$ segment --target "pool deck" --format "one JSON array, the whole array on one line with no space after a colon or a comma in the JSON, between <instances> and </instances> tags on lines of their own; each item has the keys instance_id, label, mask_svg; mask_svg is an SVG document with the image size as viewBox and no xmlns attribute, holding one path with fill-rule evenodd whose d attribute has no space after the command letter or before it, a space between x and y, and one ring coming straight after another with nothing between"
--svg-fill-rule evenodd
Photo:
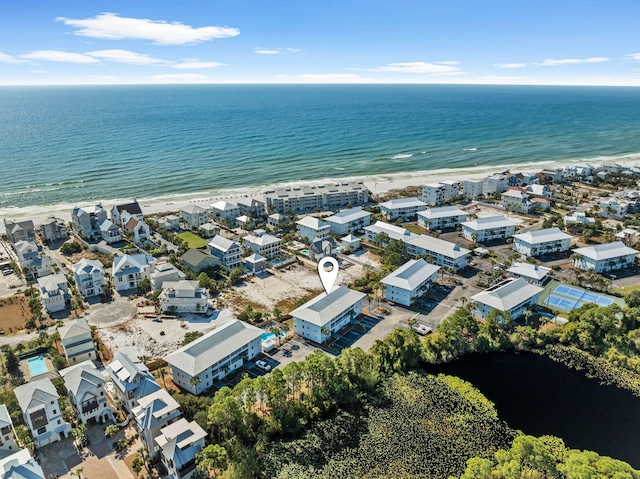
<instances>
[{"instance_id":1,"label":"pool deck","mask_svg":"<svg viewBox=\"0 0 640 479\"><path fill-rule=\"evenodd\" d=\"M47 368L46 372L36 375L32 376L31 371L28 364L29 359L34 359L32 358L23 359L21 362L21 368L25 381L28 382L33 379L40 379L46 377L53 378L58 376L50 358L45 355L44 361Z\"/></svg>"}]
</instances>

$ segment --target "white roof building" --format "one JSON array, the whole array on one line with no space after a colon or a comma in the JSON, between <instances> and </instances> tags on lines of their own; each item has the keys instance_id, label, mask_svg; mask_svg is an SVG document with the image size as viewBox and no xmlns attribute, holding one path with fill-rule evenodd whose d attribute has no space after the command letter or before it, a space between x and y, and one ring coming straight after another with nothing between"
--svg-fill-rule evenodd
<instances>
[{"instance_id":1,"label":"white roof building","mask_svg":"<svg viewBox=\"0 0 640 479\"><path fill-rule=\"evenodd\" d=\"M460 223L466 220L467 213L459 208L458 206L445 206L441 207L432 208L417 213L417 220L419 225L430 230L435 230L449 228L455 228L460 225Z\"/></svg>"},{"instance_id":2,"label":"white roof building","mask_svg":"<svg viewBox=\"0 0 640 479\"><path fill-rule=\"evenodd\" d=\"M571 244L572 236L563 232L559 228L555 227L540 230L536 230L514 235L514 249L521 254L527 257L542 255L561 252L568 250Z\"/></svg>"},{"instance_id":3,"label":"white roof building","mask_svg":"<svg viewBox=\"0 0 640 479\"><path fill-rule=\"evenodd\" d=\"M60 371L62 377L69 395L70 401L76 410L79 418L85 425L90 419L94 419L100 423L104 422L108 419L113 419L113 414L104 392L104 387L105 379L95 366L92 361L88 360L81 363L71 366Z\"/></svg>"},{"instance_id":4,"label":"white roof building","mask_svg":"<svg viewBox=\"0 0 640 479\"><path fill-rule=\"evenodd\" d=\"M0 459L0 476L4 479L44 479L44 473L41 467L31 455L27 449L19 449L14 453L1 458Z\"/></svg>"},{"instance_id":5,"label":"white roof building","mask_svg":"<svg viewBox=\"0 0 640 479\"><path fill-rule=\"evenodd\" d=\"M241 261L241 249L240 244L232 240L226 238L220 235L217 235L208 242L208 248L211 254L221 260L223 265L228 268L232 268L238 266Z\"/></svg>"},{"instance_id":6,"label":"white roof building","mask_svg":"<svg viewBox=\"0 0 640 479\"><path fill-rule=\"evenodd\" d=\"M73 266L74 278L80 292L85 298L100 294L104 283L104 268L101 262L97 260L90 260L83 258Z\"/></svg>"},{"instance_id":7,"label":"white roof building","mask_svg":"<svg viewBox=\"0 0 640 479\"><path fill-rule=\"evenodd\" d=\"M337 235L345 235L352 232L357 231L365 227L370 225L372 214L364 210L360 207L355 207L340 212L325 219L325 221L331 226L331 232Z\"/></svg>"},{"instance_id":8,"label":"white roof building","mask_svg":"<svg viewBox=\"0 0 640 479\"><path fill-rule=\"evenodd\" d=\"M466 267L469 255L471 251L454 243L427 235L418 235L407 242L407 249L410 256L415 257L423 255L432 257L435 264L447 268L452 268L457 271Z\"/></svg>"},{"instance_id":9,"label":"white roof building","mask_svg":"<svg viewBox=\"0 0 640 479\"><path fill-rule=\"evenodd\" d=\"M144 278L149 278L155 260L151 255L142 253L132 255L126 254L123 256L115 256L113 262L112 273L115 289L119 291L137 288L140 280Z\"/></svg>"},{"instance_id":10,"label":"white roof building","mask_svg":"<svg viewBox=\"0 0 640 479\"><path fill-rule=\"evenodd\" d=\"M172 311L177 313L188 312L206 312L208 309L209 293L207 288L200 287L198 281L181 280L179 281L164 281L163 290L158 297L160 305L160 309L164 312Z\"/></svg>"},{"instance_id":11,"label":"white roof building","mask_svg":"<svg viewBox=\"0 0 640 479\"><path fill-rule=\"evenodd\" d=\"M471 297L471 300L475 302L476 306L475 314L482 319L486 319L487 314L493 310L497 310L504 311L510 314L513 319L517 319L528 309L537 303L538 298L543 289L526 281L524 278L509 278L504 281L483 291Z\"/></svg>"},{"instance_id":12,"label":"white roof building","mask_svg":"<svg viewBox=\"0 0 640 479\"><path fill-rule=\"evenodd\" d=\"M370 243L374 242L379 233L383 233L387 234L390 240L397 240L407 242L419 235L410 232L404 228L380 221L375 222L377 223L364 228L366 235L366 240Z\"/></svg>"},{"instance_id":13,"label":"white roof building","mask_svg":"<svg viewBox=\"0 0 640 479\"><path fill-rule=\"evenodd\" d=\"M91 329L84 316L74 320L70 321L57 329L59 333L64 352L70 364L76 364L88 360L93 360L97 358L92 336Z\"/></svg>"},{"instance_id":14,"label":"white roof building","mask_svg":"<svg viewBox=\"0 0 640 479\"><path fill-rule=\"evenodd\" d=\"M129 412L138 405L138 400L156 391L161 388L157 383L147 367L137 357L128 355L118 350L113 360L106 369L116 387L116 392Z\"/></svg>"},{"instance_id":15,"label":"white roof building","mask_svg":"<svg viewBox=\"0 0 640 479\"><path fill-rule=\"evenodd\" d=\"M191 477L194 461L196 456L204 447L206 432L194 421L189 422L184 418L183 418L161 429L160 434L155 440L156 443L161 452L161 459L170 477L177 479Z\"/></svg>"},{"instance_id":16,"label":"white roof building","mask_svg":"<svg viewBox=\"0 0 640 479\"><path fill-rule=\"evenodd\" d=\"M612 241L614 242L575 249L573 253L579 255L580 259L575 260L574 265L580 269L585 270L593 269L597 273L627 268L633 265L638 251L625 245L620 241Z\"/></svg>"},{"instance_id":17,"label":"white roof building","mask_svg":"<svg viewBox=\"0 0 640 479\"><path fill-rule=\"evenodd\" d=\"M511 236L515 233L515 224L500 214L500 216L478 218L473 220L461 223L463 230L463 236L471 241L476 241L480 242L501 239L505 239Z\"/></svg>"},{"instance_id":18,"label":"white roof building","mask_svg":"<svg viewBox=\"0 0 640 479\"><path fill-rule=\"evenodd\" d=\"M311 216L306 216L296 222L296 223L299 236L309 241L313 241L317 238L322 239L326 238L329 234L331 229L330 225L319 219Z\"/></svg>"},{"instance_id":19,"label":"white roof building","mask_svg":"<svg viewBox=\"0 0 640 479\"><path fill-rule=\"evenodd\" d=\"M60 273L56 274L50 275L38 279L38 284L40 291L40 297L47 312L51 313L65 310L67 301L70 300L70 296L67 279L64 274Z\"/></svg>"},{"instance_id":20,"label":"white roof building","mask_svg":"<svg viewBox=\"0 0 640 479\"><path fill-rule=\"evenodd\" d=\"M390 301L409 306L417 299L425 294L436 280L438 271L440 267L426 262L422 259L409 261L381 280L385 287L385 298Z\"/></svg>"},{"instance_id":21,"label":"white roof building","mask_svg":"<svg viewBox=\"0 0 640 479\"><path fill-rule=\"evenodd\" d=\"M278 257L281 253L281 239L275 236L265 233L261 233L256 236L254 235L248 235L243 238L244 244L255 253L257 253L270 260Z\"/></svg>"},{"instance_id":22,"label":"white roof building","mask_svg":"<svg viewBox=\"0 0 640 479\"><path fill-rule=\"evenodd\" d=\"M542 285L550 272L551 272L551 268L541 266L522 262L514 262L513 265L506 270L510 275L516 278L523 278L533 284Z\"/></svg>"},{"instance_id":23,"label":"white roof building","mask_svg":"<svg viewBox=\"0 0 640 479\"><path fill-rule=\"evenodd\" d=\"M410 220L415 219L417 212L425 210L427 204L417 198L401 198L399 199L392 199L379 205L383 216L389 220L394 220L398 218L402 218L406 220Z\"/></svg>"}]
</instances>

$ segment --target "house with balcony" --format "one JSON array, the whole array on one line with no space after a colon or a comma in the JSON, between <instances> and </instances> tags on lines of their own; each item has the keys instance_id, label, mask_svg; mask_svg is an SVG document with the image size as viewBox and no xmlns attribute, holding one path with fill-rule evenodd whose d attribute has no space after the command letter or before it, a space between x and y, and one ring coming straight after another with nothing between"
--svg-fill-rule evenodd
<instances>
[{"instance_id":1,"label":"house with balcony","mask_svg":"<svg viewBox=\"0 0 640 479\"><path fill-rule=\"evenodd\" d=\"M122 241L122 236L120 228L111 221L107 219L101 223L100 228L100 233L101 237L107 244L111 244L116 243Z\"/></svg>"},{"instance_id":2,"label":"house with balcony","mask_svg":"<svg viewBox=\"0 0 640 479\"><path fill-rule=\"evenodd\" d=\"M150 228L143 220L139 220L132 217L126 223L123 228L126 234L130 234L136 244L141 245L151 240L151 232Z\"/></svg>"},{"instance_id":3,"label":"house with balcony","mask_svg":"<svg viewBox=\"0 0 640 479\"><path fill-rule=\"evenodd\" d=\"M362 207L355 207L337 213L325 219L325 222L329 224L330 226L331 233L342 236L361 230L371 224L371 218L372 214L362 209Z\"/></svg>"},{"instance_id":4,"label":"house with balcony","mask_svg":"<svg viewBox=\"0 0 640 479\"><path fill-rule=\"evenodd\" d=\"M180 209L180 216L190 227L194 229L198 229L202 225L208 222L208 210L197 205L191 204L193 205L188 205Z\"/></svg>"},{"instance_id":5,"label":"house with balcony","mask_svg":"<svg viewBox=\"0 0 640 479\"><path fill-rule=\"evenodd\" d=\"M401 198L399 199L393 199L386 202L380 203L380 210L383 217L389 221L394 221L398 219L405 221L414 221L418 212L426 210L427 204L417 198Z\"/></svg>"},{"instance_id":6,"label":"house with balcony","mask_svg":"<svg viewBox=\"0 0 640 479\"><path fill-rule=\"evenodd\" d=\"M112 274L115 290L122 291L132 289L136 289L140 280L144 278L149 278L155 260L150 254L141 253L132 255L126 254L123 256L115 256L113 261Z\"/></svg>"},{"instance_id":7,"label":"house with balcony","mask_svg":"<svg viewBox=\"0 0 640 479\"><path fill-rule=\"evenodd\" d=\"M555 227L513 235L514 240L513 245L515 251L526 257L531 257L563 252L568 250L571 244L572 236L563 232L559 228Z\"/></svg>"},{"instance_id":8,"label":"house with balcony","mask_svg":"<svg viewBox=\"0 0 640 479\"><path fill-rule=\"evenodd\" d=\"M247 270L254 274L257 274L265 271L267 267L267 259L258 254L254 253L244 259L244 265Z\"/></svg>"},{"instance_id":9,"label":"house with balcony","mask_svg":"<svg viewBox=\"0 0 640 479\"><path fill-rule=\"evenodd\" d=\"M502 205L507 211L517 212L523 214L529 214L533 208L533 204L527 193L521 188L513 188L504 192L501 197Z\"/></svg>"},{"instance_id":10,"label":"house with balcony","mask_svg":"<svg viewBox=\"0 0 640 479\"><path fill-rule=\"evenodd\" d=\"M305 239L310 242L314 241L316 239L323 239L330 235L331 230L331 226L320 219L310 216L306 216L296 222L296 227L300 238Z\"/></svg>"},{"instance_id":11,"label":"house with balcony","mask_svg":"<svg viewBox=\"0 0 640 479\"><path fill-rule=\"evenodd\" d=\"M160 448L155 441L161 434L161 429L175 422L180 419L181 415L177 401L164 389L161 388L156 391L138 399L138 405L132 411L135 418L137 428L142 442L148 451L153 462L158 460L160 452Z\"/></svg>"},{"instance_id":12,"label":"house with balcony","mask_svg":"<svg viewBox=\"0 0 640 479\"><path fill-rule=\"evenodd\" d=\"M6 454L12 454L18 451L19 447L16 445L12 420L6 405L4 404L0 404L0 458Z\"/></svg>"},{"instance_id":13,"label":"house with balcony","mask_svg":"<svg viewBox=\"0 0 640 479\"><path fill-rule=\"evenodd\" d=\"M210 211L212 219L217 222L224 220L230 221L234 226L237 217L241 215L239 206L233 202L225 201L219 201L211 205L211 209Z\"/></svg>"},{"instance_id":14,"label":"house with balcony","mask_svg":"<svg viewBox=\"0 0 640 479\"><path fill-rule=\"evenodd\" d=\"M370 243L374 244L380 240L379 235L383 233L389 239L384 241L379 245L385 248L390 240L395 240L405 242L417 237L418 235L410 232L404 228L380 221L378 221L374 224L364 228L366 241Z\"/></svg>"},{"instance_id":15,"label":"house with balcony","mask_svg":"<svg viewBox=\"0 0 640 479\"><path fill-rule=\"evenodd\" d=\"M220 227L213 223L209 222L199 226L198 233L204 238L212 238L216 236L220 231ZM239 222L240 218L238 218L238 224ZM242 226L241 224L238 226Z\"/></svg>"},{"instance_id":16,"label":"house with balcony","mask_svg":"<svg viewBox=\"0 0 640 479\"><path fill-rule=\"evenodd\" d=\"M573 230L580 231L585 228L595 225L595 218L588 217L585 212L574 212L573 214L565 216L564 219L565 226L567 230Z\"/></svg>"},{"instance_id":17,"label":"house with balcony","mask_svg":"<svg viewBox=\"0 0 640 479\"><path fill-rule=\"evenodd\" d=\"M163 289L164 282L172 282L184 280L186 276L185 273L178 269L172 264L168 262L158 262L154 264L153 272L149 276L153 291Z\"/></svg>"},{"instance_id":18,"label":"house with balcony","mask_svg":"<svg viewBox=\"0 0 640 479\"><path fill-rule=\"evenodd\" d=\"M65 275L61 273L46 276L38 279L38 287L40 291L40 298L46 311L52 313L65 310L71 299L71 295L69 289L67 279Z\"/></svg>"},{"instance_id":19,"label":"house with balcony","mask_svg":"<svg viewBox=\"0 0 640 479\"><path fill-rule=\"evenodd\" d=\"M105 380L103 376L94 365L93 361L88 360L59 371L67 390L70 402L76 411L79 419L85 424L92 423L102 424L110 420L115 422L112 408L108 402L104 389Z\"/></svg>"},{"instance_id":20,"label":"house with balcony","mask_svg":"<svg viewBox=\"0 0 640 479\"><path fill-rule=\"evenodd\" d=\"M445 180L440 182L423 185L420 197L419 199L428 205L434 206L443 204L460 196L461 185L460 182L453 180Z\"/></svg>"},{"instance_id":21,"label":"house with balcony","mask_svg":"<svg viewBox=\"0 0 640 479\"><path fill-rule=\"evenodd\" d=\"M73 265L73 272L76 285L81 295L85 298L91 297L102 293L102 287L105 283L104 274L104 268L101 262L97 260L90 260L83 258L77 263Z\"/></svg>"},{"instance_id":22,"label":"house with balcony","mask_svg":"<svg viewBox=\"0 0 640 479\"><path fill-rule=\"evenodd\" d=\"M362 313L363 300L367 294L352 290L342 285L328 294L322 293L301 306L290 313L293 318L293 324L296 334L318 343L323 343L332 335L345 327Z\"/></svg>"},{"instance_id":23,"label":"house with balcony","mask_svg":"<svg viewBox=\"0 0 640 479\"><path fill-rule=\"evenodd\" d=\"M121 400L127 411L132 412L133 409L139 405L139 399L158 391L160 387L147 367L137 357L128 355L118 350L115 355L112 362L108 365L106 369L115 390L116 396L115 400Z\"/></svg>"},{"instance_id":24,"label":"house with balcony","mask_svg":"<svg viewBox=\"0 0 640 479\"><path fill-rule=\"evenodd\" d=\"M201 337L172 353L165 358L170 367L173 383L193 394L197 395L211 388L215 382L223 379L229 374L242 366L245 361L250 361L262 353L262 335L265 331L238 320L232 320L220 326Z\"/></svg>"},{"instance_id":25,"label":"house with balcony","mask_svg":"<svg viewBox=\"0 0 640 479\"><path fill-rule=\"evenodd\" d=\"M511 277L471 297L471 300L475 306L474 311L474 315L480 319L485 320L488 314L493 310L498 310L506 312L514 319L520 318L526 310L530 310L536 305L543 288L528 282L523 278L515 278Z\"/></svg>"},{"instance_id":26,"label":"house with balcony","mask_svg":"<svg viewBox=\"0 0 640 479\"><path fill-rule=\"evenodd\" d=\"M209 307L209 293L207 288L200 288L198 281L180 280L182 281L166 281L163 286L163 290L158 297L161 311L164 312L181 313L185 312L198 313L203 313L207 311Z\"/></svg>"},{"instance_id":27,"label":"house with balcony","mask_svg":"<svg viewBox=\"0 0 640 479\"><path fill-rule=\"evenodd\" d=\"M620 220L626 215L629 207L629 203L623 200L613 198L608 200L600 201L599 206L599 210L598 215L602 217L616 219Z\"/></svg>"},{"instance_id":28,"label":"house with balcony","mask_svg":"<svg viewBox=\"0 0 640 479\"><path fill-rule=\"evenodd\" d=\"M491 217L479 218L461 223L463 236L470 241L477 242L486 242L498 240L504 240L514 235L516 225L512 222L503 216L495 216Z\"/></svg>"},{"instance_id":29,"label":"house with balcony","mask_svg":"<svg viewBox=\"0 0 640 479\"><path fill-rule=\"evenodd\" d=\"M456 244L437 238L427 235L418 235L406 243L407 251L412 258L416 258L419 256L428 257L430 262L446 269L452 268L453 270L457 271L466 267L468 263L471 251Z\"/></svg>"},{"instance_id":30,"label":"house with balcony","mask_svg":"<svg viewBox=\"0 0 640 479\"><path fill-rule=\"evenodd\" d=\"M14 389L15 394L22 412L25 423L32 435L35 446L39 448L58 441L68 436L71 430L71 425L64 420L58 400L59 396L55 387L49 378L44 378L31 381Z\"/></svg>"},{"instance_id":31,"label":"house with balcony","mask_svg":"<svg viewBox=\"0 0 640 479\"><path fill-rule=\"evenodd\" d=\"M427 293L431 287L436 282L438 271L440 267L426 262L422 259L417 260L411 260L406 263L381 280L381 283L385 285L385 299L394 303L410 306L418 299Z\"/></svg>"},{"instance_id":32,"label":"house with balcony","mask_svg":"<svg viewBox=\"0 0 640 479\"><path fill-rule=\"evenodd\" d=\"M467 213L459 208L458 206L446 206L442 207L430 208L428 210L417 212L417 221L418 225L432 231L434 231L457 228L463 222L467 220Z\"/></svg>"},{"instance_id":33,"label":"house with balcony","mask_svg":"<svg viewBox=\"0 0 640 479\"><path fill-rule=\"evenodd\" d=\"M251 197L241 197L237 202L241 215L245 215L251 218L263 218L266 214L266 207L265 203L261 201Z\"/></svg>"},{"instance_id":34,"label":"house with balcony","mask_svg":"<svg viewBox=\"0 0 640 479\"><path fill-rule=\"evenodd\" d=\"M239 266L241 263L241 256L242 250L240 244L232 240L226 238L220 235L217 235L208 242L208 248L211 255L219 259L223 266L229 269Z\"/></svg>"},{"instance_id":35,"label":"house with balcony","mask_svg":"<svg viewBox=\"0 0 640 479\"><path fill-rule=\"evenodd\" d=\"M49 243L59 240L64 240L68 239L68 234L66 225L64 220L51 216L39 225L40 233L44 242Z\"/></svg>"},{"instance_id":36,"label":"house with balcony","mask_svg":"<svg viewBox=\"0 0 640 479\"><path fill-rule=\"evenodd\" d=\"M275 259L281 255L281 239L277 237L264 232L261 232L256 235L248 235L243 238L244 245L249 248L253 252L259 254L269 260Z\"/></svg>"},{"instance_id":37,"label":"house with balcony","mask_svg":"<svg viewBox=\"0 0 640 479\"><path fill-rule=\"evenodd\" d=\"M31 242L35 242L36 235L35 234L35 226L32 220L15 221L15 220L3 219L6 234L10 243L14 245L20 241Z\"/></svg>"},{"instance_id":38,"label":"house with balcony","mask_svg":"<svg viewBox=\"0 0 640 479\"><path fill-rule=\"evenodd\" d=\"M625 245L625 244L619 241L612 241L614 242L575 249L573 253L579 256L573 263L575 267L584 271L592 270L596 273L600 273L628 268L633 266L638 251Z\"/></svg>"},{"instance_id":39,"label":"house with balcony","mask_svg":"<svg viewBox=\"0 0 640 479\"><path fill-rule=\"evenodd\" d=\"M100 226L107 218L107 213L99 202L97 205L86 207L74 207L71 215L74 228L77 233L81 236L83 236L90 240L93 240L101 238Z\"/></svg>"},{"instance_id":40,"label":"house with balcony","mask_svg":"<svg viewBox=\"0 0 640 479\"><path fill-rule=\"evenodd\" d=\"M32 280L49 275L53 273L51 258L45 252L40 249L34 241L20 241L14 244L14 250L17 256L19 264L26 278Z\"/></svg>"},{"instance_id":41,"label":"house with balcony","mask_svg":"<svg viewBox=\"0 0 640 479\"><path fill-rule=\"evenodd\" d=\"M69 363L74 364L83 362L87 360L95 360L97 357L93 340L91 329L84 317L81 317L74 320L68 321L62 326L57 329L60 336L63 349Z\"/></svg>"},{"instance_id":42,"label":"house with balcony","mask_svg":"<svg viewBox=\"0 0 640 479\"><path fill-rule=\"evenodd\" d=\"M205 444L206 432L194 421L189 422L184 417L177 421L163 428L155 441L161 452L160 455L161 461L168 473L168 477L176 479L189 479L196 474L196 466L195 462L197 454L203 449Z\"/></svg>"},{"instance_id":43,"label":"house with balcony","mask_svg":"<svg viewBox=\"0 0 640 479\"><path fill-rule=\"evenodd\" d=\"M45 475L40 465L31 455L28 449L19 449L15 452L0 456L0 476L4 479L44 479Z\"/></svg>"},{"instance_id":44,"label":"house with balcony","mask_svg":"<svg viewBox=\"0 0 640 479\"><path fill-rule=\"evenodd\" d=\"M142 222L144 217L140 206L137 200L135 199L130 203L113 206L110 212L111 220L114 223L119 226L123 226L127 224L129 220L133 218Z\"/></svg>"},{"instance_id":45,"label":"house with balcony","mask_svg":"<svg viewBox=\"0 0 640 479\"><path fill-rule=\"evenodd\" d=\"M615 240L620 241L626 245L631 247L638 243L640 239L640 231L634 228L626 228L615 234Z\"/></svg>"}]
</instances>

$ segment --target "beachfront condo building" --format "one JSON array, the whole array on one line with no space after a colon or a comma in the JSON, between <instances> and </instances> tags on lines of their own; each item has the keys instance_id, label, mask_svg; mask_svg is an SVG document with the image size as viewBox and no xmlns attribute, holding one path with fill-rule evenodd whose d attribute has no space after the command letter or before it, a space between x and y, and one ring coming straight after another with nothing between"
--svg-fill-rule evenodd
<instances>
[{"instance_id":1,"label":"beachfront condo building","mask_svg":"<svg viewBox=\"0 0 640 479\"><path fill-rule=\"evenodd\" d=\"M237 203L240 210L240 214L248 216L252 218L263 218L266 214L266 208L265 203L261 201L254 198L248 197L245 197L238 199Z\"/></svg>"},{"instance_id":2,"label":"beachfront condo building","mask_svg":"<svg viewBox=\"0 0 640 479\"><path fill-rule=\"evenodd\" d=\"M507 190L509 186L509 180L507 176L500 174L496 174L494 175L488 176L483 179L483 189L482 194L486 196L492 195L495 193L501 193Z\"/></svg>"},{"instance_id":3,"label":"beachfront condo building","mask_svg":"<svg viewBox=\"0 0 640 479\"><path fill-rule=\"evenodd\" d=\"M475 180L472 179L468 180L463 181L462 193L463 197L467 199L472 200L477 198L483 194L483 190L484 180Z\"/></svg>"},{"instance_id":4,"label":"beachfront condo building","mask_svg":"<svg viewBox=\"0 0 640 479\"><path fill-rule=\"evenodd\" d=\"M330 224L331 233L342 236L359 231L371 224L371 218L372 214L362 209L362 207L354 207L340 212L323 220Z\"/></svg>"},{"instance_id":5,"label":"beachfront condo building","mask_svg":"<svg viewBox=\"0 0 640 479\"><path fill-rule=\"evenodd\" d=\"M86 207L74 207L71 216L73 225L75 230L79 235L88 239L93 240L101 238L100 226L107 218L107 213L99 202L97 205Z\"/></svg>"},{"instance_id":6,"label":"beachfront condo building","mask_svg":"<svg viewBox=\"0 0 640 479\"><path fill-rule=\"evenodd\" d=\"M417 213L426 209L427 203L424 202L417 198L401 198L399 199L393 199L380 204L381 213L384 218L390 221L394 221L399 218L405 221L415 221Z\"/></svg>"},{"instance_id":7,"label":"beachfront condo building","mask_svg":"<svg viewBox=\"0 0 640 479\"><path fill-rule=\"evenodd\" d=\"M543 288L528 282L523 278L509 278L471 297L471 301L475 304L474 314L478 319L486 320L488 314L493 310L498 310L506 312L514 319L520 318L526 310L531 310L537 303Z\"/></svg>"},{"instance_id":8,"label":"beachfront condo building","mask_svg":"<svg viewBox=\"0 0 640 479\"><path fill-rule=\"evenodd\" d=\"M471 251L454 243L427 235L416 235L416 237L406 241L407 251L411 257L416 258L420 256L426 258L430 262L446 269L450 268L457 271L466 267L470 256Z\"/></svg>"},{"instance_id":9,"label":"beachfront condo building","mask_svg":"<svg viewBox=\"0 0 640 479\"><path fill-rule=\"evenodd\" d=\"M516 212L523 214L529 214L533 208L533 204L527 193L520 188L516 187L508 190L502 194L501 200L504 210Z\"/></svg>"},{"instance_id":10,"label":"beachfront condo building","mask_svg":"<svg viewBox=\"0 0 640 479\"><path fill-rule=\"evenodd\" d=\"M442 204L457 198L460 196L460 189L461 187L460 182L453 180L445 180L440 182L423 185L420 197L420 200L429 205L434 206Z\"/></svg>"},{"instance_id":11,"label":"beachfront condo building","mask_svg":"<svg viewBox=\"0 0 640 479\"><path fill-rule=\"evenodd\" d=\"M363 182L348 182L313 186L301 186L282 188L266 191L265 195L266 205L269 212L286 213L290 210L296 213L310 212L317 209L326 211L349 207L365 205L369 200L370 192Z\"/></svg>"},{"instance_id":12,"label":"beachfront condo building","mask_svg":"<svg viewBox=\"0 0 640 479\"><path fill-rule=\"evenodd\" d=\"M515 224L502 215L498 216L479 218L461 223L463 236L470 241L477 242L485 242L497 240L505 240L510 237L515 233Z\"/></svg>"},{"instance_id":13,"label":"beachfront condo building","mask_svg":"<svg viewBox=\"0 0 640 479\"><path fill-rule=\"evenodd\" d=\"M447 229L454 229L467 219L467 213L459 208L458 206L445 206L441 207L432 208L417 213L417 221L418 225L432 231L435 231Z\"/></svg>"},{"instance_id":14,"label":"beachfront condo building","mask_svg":"<svg viewBox=\"0 0 640 479\"><path fill-rule=\"evenodd\" d=\"M572 236L563 232L559 228L554 227L540 230L536 230L514 235L514 240L513 244L514 250L526 257L531 257L563 252L568 250L571 244Z\"/></svg>"},{"instance_id":15,"label":"beachfront condo building","mask_svg":"<svg viewBox=\"0 0 640 479\"><path fill-rule=\"evenodd\" d=\"M406 263L381 280L381 283L385 285L385 298L389 301L402 305L409 306L428 292L432 285L436 282L438 271L440 267L426 262L422 259L417 260L411 260Z\"/></svg>"},{"instance_id":16,"label":"beachfront condo building","mask_svg":"<svg viewBox=\"0 0 640 479\"><path fill-rule=\"evenodd\" d=\"M592 270L596 273L611 271L628 268L633 266L638 251L625 245L620 241L613 241L615 242L574 249L573 253L579 256L574 262L574 266L585 271Z\"/></svg>"}]
</instances>

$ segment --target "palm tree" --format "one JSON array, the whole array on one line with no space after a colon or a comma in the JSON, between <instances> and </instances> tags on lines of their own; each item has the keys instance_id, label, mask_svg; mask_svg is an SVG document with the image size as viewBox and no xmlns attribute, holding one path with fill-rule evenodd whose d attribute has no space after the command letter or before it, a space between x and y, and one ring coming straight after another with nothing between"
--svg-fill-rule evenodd
<instances>
[{"instance_id":1,"label":"palm tree","mask_svg":"<svg viewBox=\"0 0 640 479\"><path fill-rule=\"evenodd\" d=\"M329 334L330 336L331 330L327 327L326 326L321 329L321 333L323 337L328 337L322 342L326 342L326 339L328 339Z\"/></svg>"},{"instance_id":2,"label":"palm tree","mask_svg":"<svg viewBox=\"0 0 640 479\"><path fill-rule=\"evenodd\" d=\"M202 379L198 376L192 376L194 377L190 378L189 382L193 387L194 385L196 392L198 389L198 385L201 383Z\"/></svg>"},{"instance_id":3,"label":"palm tree","mask_svg":"<svg viewBox=\"0 0 640 479\"><path fill-rule=\"evenodd\" d=\"M467 299L465 296L462 296L459 298L461 302L463 307L464 307L468 300Z\"/></svg>"},{"instance_id":4,"label":"palm tree","mask_svg":"<svg viewBox=\"0 0 640 479\"><path fill-rule=\"evenodd\" d=\"M159 377L160 376L163 383L163 385L166 389L166 386L164 378L166 374L166 369L163 367L158 370Z\"/></svg>"},{"instance_id":5,"label":"palm tree","mask_svg":"<svg viewBox=\"0 0 640 479\"><path fill-rule=\"evenodd\" d=\"M525 325L528 325L530 319L533 313L529 310L525 310L527 311L524 311L523 315L525 319Z\"/></svg>"},{"instance_id":6,"label":"palm tree","mask_svg":"<svg viewBox=\"0 0 640 479\"><path fill-rule=\"evenodd\" d=\"M80 479L82 478L82 476L83 468L81 467L69 473L72 475L76 476Z\"/></svg>"}]
</instances>

